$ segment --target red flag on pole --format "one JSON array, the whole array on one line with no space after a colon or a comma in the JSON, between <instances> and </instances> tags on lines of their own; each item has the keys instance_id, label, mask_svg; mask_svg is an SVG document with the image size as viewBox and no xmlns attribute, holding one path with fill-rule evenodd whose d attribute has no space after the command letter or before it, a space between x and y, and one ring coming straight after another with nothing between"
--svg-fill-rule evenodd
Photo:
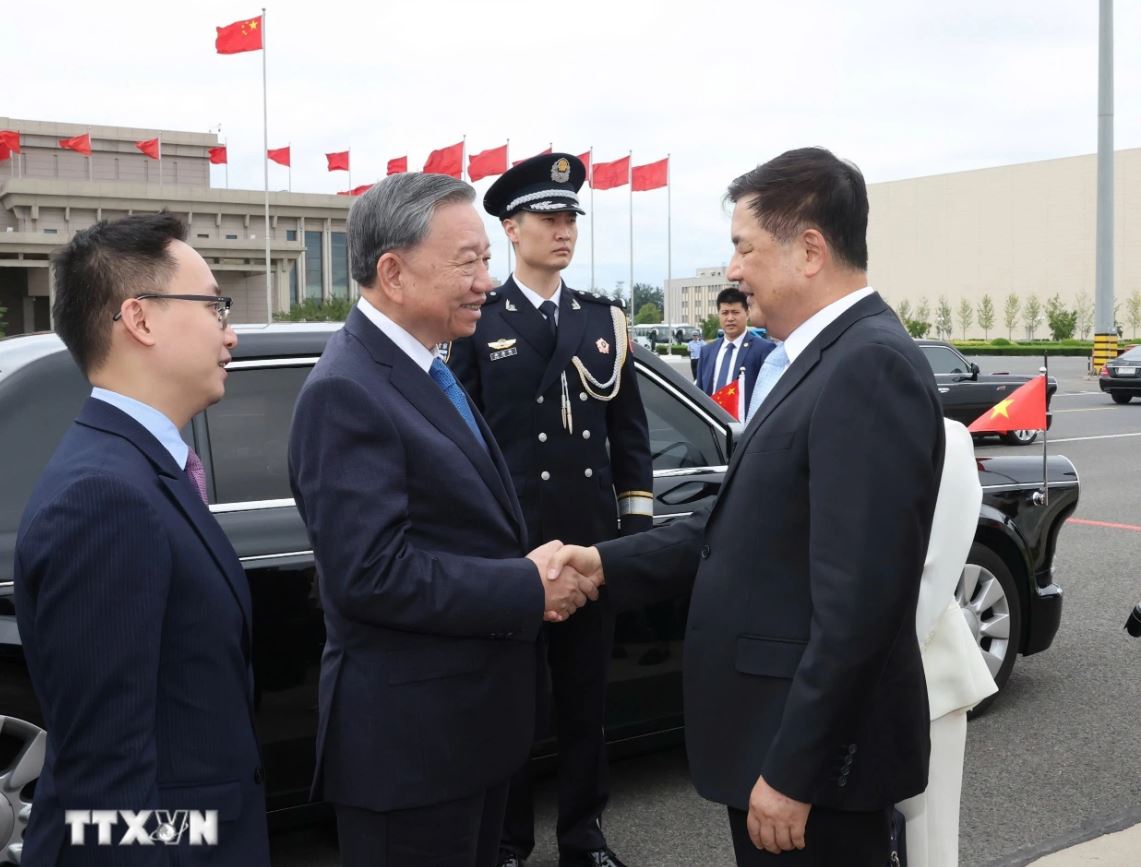
<instances>
[{"instance_id":1,"label":"red flag on pole","mask_svg":"<svg viewBox=\"0 0 1141 867\"><path fill-rule=\"evenodd\" d=\"M390 175L408 172L408 159L406 155L402 157L390 159L387 164L387 174Z\"/></svg>"},{"instance_id":2,"label":"red flag on pole","mask_svg":"<svg viewBox=\"0 0 1141 867\"><path fill-rule=\"evenodd\" d=\"M160 159L160 143L158 137L152 139L135 142L135 147L145 155L150 158L156 160Z\"/></svg>"},{"instance_id":3,"label":"red flag on pole","mask_svg":"<svg viewBox=\"0 0 1141 867\"><path fill-rule=\"evenodd\" d=\"M13 152L11 150L7 145L0 141L0 162L10 159Z\"/></svg>"},{"instance_id":4,"label":"red flag on pole","mask_svg":"<svg viewBox=\"0 0 1141 867\"><path fill-rule=\"evenodd\" d=\"M552 147L548 147L548 148L541 151L533 156L544 155L553 153ZM523 162L529 158L525 158L521 160L517 160L512 162L512 166L516 166Z\"/></svg>"},{"instance_id":5,"label":"red flag on pole","mask_svg":"<svg viewBox=\"0 0 1141 867\"><path fill-rule=\"evenodd\" d=\"M720 389L711 394L711 398L719 405L732 415L735 419L740 420L740 380L736 380L729 383Z\"/></svg>"},{"instance_id":6,"label":"red flag on pole","mask_svg":"<svg viewBox=\"0 0 1141 867\"><path fill-rule=\"evenodd\" d=\"M209 160L212 164L228 164L228 155L226 146L217 146L208 148Z\"/></svg>"},{"instance_id":7,"label":"red flag on pole","mask_svg":"<svg viewBox=\"0 0 1141 867\"><path fill-rule=\"evenodd\" d=\"M1046 426L1046 404L1047 388L1045 375L1037 376L1018 388L981 415L967 429L973 433L1000 432L1004 433L1015 430L1044 430Z\"/></svg>"},{"instance_id":8,"label":"red flag on pole","mask_svg":"<svg viewBox=\"0 0 1141 867\"><path fill-rule=\"evenodd\" d=\"M6 130L0 130L0 146L4 147L11 153L21 153L20 144L20 135L18 131Z\"/></svg>"},{"instance_id":9,"label":"red flag on pole","mask_svg":"<svg viewBox=\"0 0 1141 867\"><path fill-rule=\"evenodd\" d=\"M290 147L274 149L268 149L267 154L269 159L279 164L287 167L291 166Z\"/></svg>"},{"instance_id":10,"label":"red flag on pole","mask_svg":"<svg viewBox=\"0 0 1141 867\"><path fill-rule=\"evenodd\" d=\"M588 149L588 151L578 155L578 159L582 162L585 168L585 175L588 185L590 184L591 172L591 153Z\"/></svg>"},{"instance_id":11,"label":"red flag on pole","mask_svg":"<svg viewBox=\"0 0 1141 867\"><path fill-rule=\"evenodd\" d=\"M337 195L346 196L358 196L362 195L370 189L374 184L367 184L365 185L357 186L350 190L337 192Z\"/></svg>"},{"instance_id":12,"label":"red flag on pole","mask_svg":"<svg viewBox=\"0 0 1141 867\"><path fill-rule=\"evenodd\" d=\"M462 176L462 164L463 142L454 145L434 150L429 154L422 171L426 173L436 173L448 175L458 179Z\"/></svg>"},{"instance_id":13,"label":"red flag on pole","mask_svg":"<svg viewBox=\"0 0 1141 867\"><path fill-rule=\"evenodd\" d=\"M629 181L630 158L629 156L607 163L596 163L593 168L592 177L592 186L597 190L603 190L626 185Z\"/></svg>"},{"instance_id":14,"label":"red flag on pole","mask_svg":"<svg viewBox=\"0 0 1141 867\"><path fill-rule=\"evenodd\" d=\"M216 27L217 34L215 44L217 54L231 54L259 50L263 48L262 31L262 15L254 18L240 21L221 27Z\"/></svg>"},{"instance_id":15,"label":"red flag on pole","mask_svg":"<svg viewBox=\"0 0 1141 867\"><path fill-rule=\"evenodd\" d=\"M327 153L328 169L329 172L340 170L349 171L349 150L343 152Z\"/></svg>"},{"instance_id":16,"label":"red flag on pole","mask_svg":"<svg viewBox=\"0 0 1141 867\"><path fill-rule=\"evenodd\" d=\"M656 162L640 166L635 166L632 170L632 191L646 191L666 186L668 182L668 157Z\"/></svg>"},{"instance_id":17,"label":"red flag on pole","mask_svg":"<svg viewBox=\"0 0 1141 867\"><path fill-rule=\"evenodd\" d=\"M485 177L499 175L507 171L507 144L499 147L483 151L470 157L468 170L469 180L474 182Z\"/></svg>"},{"instance_id":18,"label":"red flag on pole","mask_svg":"<svg viewBox=\"0 0 1141 867\"><path fill-rule=\"evenodd\" d=\"M72 150L91 157L92 149L90 134L83 134L71 138L59 139L59 146L64 149Z\"/></svg>"}]
</instances>

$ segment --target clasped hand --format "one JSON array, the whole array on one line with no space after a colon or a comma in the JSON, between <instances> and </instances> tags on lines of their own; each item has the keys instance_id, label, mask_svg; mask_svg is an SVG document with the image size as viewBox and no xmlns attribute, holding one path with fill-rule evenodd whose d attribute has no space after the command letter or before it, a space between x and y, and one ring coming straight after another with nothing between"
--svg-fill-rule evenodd
<instances>
[{"instance_id":1,"label":"clasped hand","mask_svg":"<svg viewBox=\"0 0 1141 867\"><path fill-rule=\"evenodd\" d=\"M601 566L601 560L596 549L570 545L564 546L559 540L554 540L535 549L526 556L536 564L543 583L545 602L544 619L551 622L562 622L587 603L598 599L598 589L604 581Z\"/></svg>"}]
</instances>

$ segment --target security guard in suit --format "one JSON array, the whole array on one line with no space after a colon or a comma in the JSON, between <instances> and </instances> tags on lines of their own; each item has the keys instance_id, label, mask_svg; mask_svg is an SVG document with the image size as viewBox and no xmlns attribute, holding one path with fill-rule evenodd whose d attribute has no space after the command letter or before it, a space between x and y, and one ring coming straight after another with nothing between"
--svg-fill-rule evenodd
<instances>
[{"instance_id":1,"label":"security guard in suit","mask_svg":"<svg viewBox=\"0 0 1141 867\"><path fill-rule=\"evenodd\" d=\"M500 220L518 258L515 274L487 298L475 334L451 345L448 362L492 429L509 466L526 519L530 545L554 539L587 545L652 527L652 467L647 422L634 371L625 315L620 302L567 288L560 276L573 257L580 207L577 192L585 180L585 167L573 154L555 153L529 158L502 175L485 195L484 208ZM558 747L558 839L561 867L624 867L606 844L599 821L610 792L603 726L607 669L613 637L613 617L604 587L601 599L562 623L548 625L546 637ZM501 867L522 865L534 846L532 794L527 767L512 780L500 856Z\"/></svg>"}]
</instances>

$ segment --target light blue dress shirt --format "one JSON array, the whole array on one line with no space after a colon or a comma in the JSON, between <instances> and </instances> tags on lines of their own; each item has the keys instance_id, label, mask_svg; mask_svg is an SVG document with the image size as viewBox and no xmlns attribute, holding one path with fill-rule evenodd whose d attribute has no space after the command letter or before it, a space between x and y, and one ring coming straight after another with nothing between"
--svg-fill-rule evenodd
<instances>
[{"instance_id":1,"label":"light blue dress shirt","mask_svg":"<svg viewBox=\"0 0 1141 867\"><path fill-rule=\"evenodd\" d=\"M99 387L94 387L90 397L107 403L119 409L136 421L155 437L164 448L171 454L179 468L185 470L189 449L173 422L161 412L146 404L125 395Z\"/></svg>"}]
</instances>

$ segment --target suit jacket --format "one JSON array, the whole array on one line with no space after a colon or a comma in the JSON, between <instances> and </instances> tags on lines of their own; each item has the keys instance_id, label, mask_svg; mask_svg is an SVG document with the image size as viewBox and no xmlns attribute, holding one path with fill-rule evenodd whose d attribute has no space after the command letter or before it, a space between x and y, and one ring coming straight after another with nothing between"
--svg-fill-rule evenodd
<instances>
[{"instance_id":1,"label":"suit jacket","mask_svg":"<svg viewBox=\"0 0 1141 867\"><path fill-rule=\"evenodd\" d=\"M251 604L247 578L227 538L167 450L145 428L117 408L92 397L64 437L29 500L19 530L15 559L15 592L18 623L27 663L48 730L46 755L24 844L23 861L29 864L223 864L238 867L269 863L262 771L254 728L250 658ZM97 846L90 827L84 848L72 847L64 810L121 810L168 809L218 810L217 846ZM112 835L118 841L127 827L121 820Z\"/></svg>"},{"instance_id":2,"label":"suit jacket","mask_svg":"<svg viewBox=\"0 0 1141 867\"><path fill-rule=\"evenodd\" d=\"M557 340L551 336L547 322L510 278L498 291L490 292L474 336L453 342L447 361L486 419L503 453L527 520L529 537L535 545L555 538L567 543L588 544L617 536L620 519L623 532L636 532L652 527L652 468L647 423L631 355L627 353L612 400L602 400L594 395L611 394L586 385L572 360L576 357L599 383L610 379L620 348L611 314L615 301L564 287L561 291ZM570 425L562 424L562 374L566 376L571 409ZM631 510L636 502L642 513Z\"/></svg>"},{"instance_id":3,"label":"suit jacket","mask_svg":"<svg viewBox=\"0 0 1141 867\"><path fill-rule=\"evenodd\" d=\"M298 397L289 445L291 484L315 551L327 634L320 681L316 790L335 803L382 811L433 804L468 796L506 779L526 761L533 733L537 652L534 641L543 618L544 594L536 567L522 556L526 550L524 522L507 470L490 430L475 412L488 447L485 451L437 384L355 307L342 330L334 334Z\"/></svg>"},{"instance_id":4,"label":"suit jacket","mask_svg":"<svg viewBox=\"0 0 1141 867\"><path fill-rule=\"evenodd\" d=\"M931 370L888 307L875 295L861 300L830 324L784 372L736 446L716 504L684 521L599 546L612 599L619 605L676 593L696 571L685 639L684 666L686 737L694 783L704 797L744 810L758 776L797 800L843 809L868 810L886 807L925 789L929 746L927 698L915 627L917 596L943 457L943 423Z\"/></svg>"},{"instance_id":5,"label":"suit jacket","mask_svg":"<svg viewBox=\"0 0 1141 867\"><path fill-rule=\"evenodd\" d=\"M766 357L776 347L774 342L756 336L750 332L745 333L734 364L733 379L737 379L742 367L745 372L745 401L751 396L754 383ZM699 362L696 381L700 389L709 395L716 390L714 386L718 353L725 341L723 336L704 346Z\"/></svg>"}]
</instances>

